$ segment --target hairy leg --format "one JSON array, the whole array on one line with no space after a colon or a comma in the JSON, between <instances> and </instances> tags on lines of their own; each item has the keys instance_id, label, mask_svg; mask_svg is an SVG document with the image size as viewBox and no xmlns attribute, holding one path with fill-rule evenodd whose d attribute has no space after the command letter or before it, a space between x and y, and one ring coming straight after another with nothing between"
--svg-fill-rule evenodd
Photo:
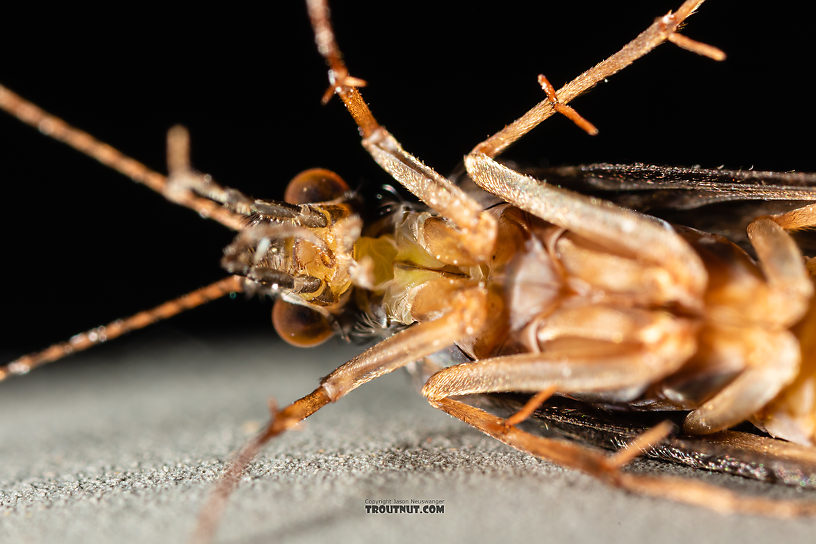
<instances>
[{"instance_id":1,"label":"hairy leg","mask_svg":"<svg viewBox=\"0 0 816 544\"><path fill-rule=\"evenodd\" d=\"M618 453L608 456L599 451L576 444L533 435L506 424L506 420L448 397L430 400L432 405L506 444L519 450L556 463L562 466L579 470L597 478L607 484L637 493L703 507L724 513L736 512L779 517L811 516L816 514L816 504L809 502L775 500L739 495L723 488L682 478L623 473L619 470L623 464L627 463L641 451L657 444L669 429L661 425L643 434Z\"/></svg>"},{"instance_id":2,"label":"hairy leg","mask_svg":"<svg viewBox=\"0 0 816 544\"><path fill-rule=\"evenodd\" d=\"M486 294L482 289L475 288L457 293L448 310L436 319L416 324L382 341L341 366L323 379L319 387L309 394L280 410L274 409L268 425L235 455L202 509L193 541L206 543L212 535L228 498L246 467L266 442L289 429L324 406L341 398L356 388L365 383L447 347L463 337L470 336L482 326L486 318Z\"/></svg>"},{"instance_id":3,"label":"hairy leg","mask_svg":"<svg viewBox=\"0 0 816 544\"><path fill-rule=\"evenodd\" d=\"M453 183L404 150L396 139L376 121L358 89L364 82L349 75L338 46L335 40L326 0L308 0L307 4L319 51L324 57L329 67L330 91L338 95L359 127L364 147L384 170L430 208L450 221L457 229L450 229L450 235L458 238L462 247L479 263L487 260L495 242L496 222L494 218L482 210L479 204Z\"/></svg>"},{"instance_id":4,"label":"hairy leg","mask_svg":"<svg viewBox=\"0 0 816 544\"><path fill-rule=\"evenodd\" d=\"M594 197L590 197L560 188L516 171L481 153L466 156L465 163L469 174L475 183L513 205L538 217L590 240L665 269L669 281L673 282L676 300L692 308L701 305L701 296L707 283L707 273L700 258L690 245L665 222Z\"/></svg>"},{"instance_id":5,"label":"hairy leg","mask_svg":"<svg viewBox=\"0 0 816 544\"><path fill-rule=\"evenodd\" d=\"M693 12L702 4L704 0L686 0L677 11L658 18L644 31L615 54L581 74L552 95L548 93L546 98L521 117L475 147L471 153L495 157L542 122L557 112L561 112L566 104L604 80L650 52L665 41L669 41L685 49L716 60L722 60L726 57L722 51L709 45L694 41L678 33L678 29Z\"/></svg>"},{"instance_id":6,"label":"hairy leg","mask_svg":"<svg viewBox=\"0 0 816 544\"><path fill-rule=\"evenodd\" d=\"M816 209L812 204L777 216L758 218L748 225L749 238L756 251L768 285L767 295L768 299L767 325L747 335L741 340L747 368L730 383L700 407L690 413L684 423L684 430L694 433L710 433L725 429L741 421L751 419L796 379L807 391L807 371L800 377L803 351L799 340L788 329L801 319L810 306L814 287L800 249L787 231L811 227L816 223ZM758 420L762 421L776 411L772 404ZM805 350L805 365L810 354ZM780 435L787 437L789 433L781 431Z\"/></svg>"}]
</instances>

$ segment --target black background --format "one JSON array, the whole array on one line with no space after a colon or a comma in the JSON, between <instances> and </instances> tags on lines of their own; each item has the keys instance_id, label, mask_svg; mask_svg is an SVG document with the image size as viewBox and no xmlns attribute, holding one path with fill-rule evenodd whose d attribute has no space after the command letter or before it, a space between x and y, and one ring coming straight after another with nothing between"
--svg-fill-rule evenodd
<instances>
[{"instance_id":1,"label":"black background","mask_svg":"<svg viewBox=\"0 0 816 544\"><path fill-rule=\"evenodd\" d=\"M245 8L168 10L143 7L134 12L78 11L13 14L4 21L0 81L22 95L156 169L164 171L164 133L173 123L185 123L192 132L194 165L222 182L259 197L279 198L289 178L305 168L321 166L337 170L354 187L375 188L389 180L360 148L356 130L337 100L323 108L318 102L326 86L325 68L314 47L304 7L300 2L275 2L269 14ZM2 194L2 351L23 352L157 303L224 276L217 263L232 234L220 225L203 220L3 114L0 118ZM543 71L557 87L615 50L680 1L626 2L624 6L579 1L563 7L550 3L506 2L481 9L471 2L350 3L333 5L339 41L352 73L369 81L365 94L376 116L409 150L444 174L452 172L468 149L543 98L535 77ZM548 121L505 155L531 165L583 163L597 161L814 170L810 73L814 48L810 15L790 10L796 3L741 3L711 0L692 18L685 34L724 48L730 58L719 64L666 45L573 104L602 131L592 139L561 118ZM164 325L193 334L259 327L268 328L269 302L227 299Z\"/></svg>"}]
</instances>

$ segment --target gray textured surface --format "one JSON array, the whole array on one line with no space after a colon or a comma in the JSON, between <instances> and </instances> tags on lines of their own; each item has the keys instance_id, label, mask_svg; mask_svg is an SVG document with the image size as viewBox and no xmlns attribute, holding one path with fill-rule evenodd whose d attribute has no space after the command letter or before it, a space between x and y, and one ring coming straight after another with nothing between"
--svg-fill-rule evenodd
<instances>
[{"instance_id":1,"label":"gray textured surface","mask_svg":"<svg viewBox=\"0 0 816 544\"><path fill-rule=\"evenodd\" d=\"M188 537L200 506L225 458L265 416L266 398L273 396L283 403L311 390L320 378L357 349L333 344L316 351L288 348L265 337L195 339L177 338L168 343L167 334L146 333L0 385L0 482L2 506L0 537L1 542L183 542ZM548 542L741 542L813 542L816 520L782 520L720 515L699 509L625 494L600 485L592 479L511 450L426 405L402 372L367 385L311 418L305 428L274 441L263 452L232 499L216 539L222 542L319 542L348 538L363 542L412 542L440 538L475 542L531 537ZM364 513L365 499L444 499L445 514L375 515ZM797 490L775 488L735 478L694 473L699 477L760 493L796 496ZM653 463L638 462L634 470L688 472Z\"/></svg>"}]
</instances>

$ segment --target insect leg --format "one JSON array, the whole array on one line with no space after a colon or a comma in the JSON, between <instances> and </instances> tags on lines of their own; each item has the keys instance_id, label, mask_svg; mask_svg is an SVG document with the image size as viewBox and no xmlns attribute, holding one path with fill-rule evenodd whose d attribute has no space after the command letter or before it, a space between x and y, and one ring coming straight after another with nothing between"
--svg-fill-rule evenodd
<instances>
[{"instance_id":1,"label":"insect leg","mask_svg":"<svg viewBox=\"0 0 816 544\"><path fill-rule=\"evenodd\" d=\"M686 0L677 11L656 19L649 27L615 54L586 71L560 89L556 94L557 101L547 98L535 106L522 116L492 136L477 145L472 152L495 157L542 122L557 112L557 105L565 105L600 82L616 73L646 54L665 41L669 41L681 47L716 60L722 60L726 57L722 51L709 45L694 41L678 33L678 29L686 19L692 13L702 4L704 0Z\"/></svg>"},{"instance_id":2,"label":"insect leg","mask_svg":"<svg viewBox=\"0 0 816 544\"><path fill-rule=\"evenodd\" d=\"M457 186L405 151L394 137L378 123L363 99L357 87L362 86L363 82L349 75L334 37L326 0L308 0L307 4L319 51L329 66L330 91L338 95L359 127L363 139L362 144L376 162L397 181L432 209L449 220L459 229L450 233L460 239L460 245L478 261L483 261L488 258L494 244L496 233L496 220L482 210L480 205Z\"/></svg>"},{"instance_id":3,"label":"insect leg","mask_svg":"<svg viewBox=\"0 0 816 544\"><path fill-rule=\"evenodd\" d=\"M243 279L238 276L230 276L216 282L198 289L152 308L75 335L68 341L55 344L41 351L25 355L9 363L0 366L0 381L11 375L25 374L35 368L58 360L79 351L85 350L98 344L111 340L134 330L140 329L157 322L174 316L184 311L207 303L234 292L243 291Z\"/></svg>"},{"instance_id":4,"label":"insect leg","mask_svg":"<svg viewBox=\"0 0 816 544\"><path fill-rule=\"evenodd\" d=\"M769 284L780 293L780 302L796 307L804 301L810 306L804 316L795 326L794 331L799 342L802 358L797 377L755 416L755 420L774 436L811 446L816 445L816 400L816 332L816 310L811 297L805 297L807 287L801 277L803 267L799 250L787 234L779 235L767 225L771 221L785 229L793 231L816 226L816 206L808 205L780 215L757 219L749 225L749 236L760 257L762 266ZM806 265L810 283L816 279L816 259L809 258ZM789 257L775 255L775 251L784 251L792 244ZM791 277L789 287L785 281L785 277ZM782 240L774 242L773 237L778 237Z\"/></svg>"},{"instance_id":5,"label":"insect leg","mask_svg":"<svg viewBox=\"0 0 816 544\"><path fill-rule=\"evenodd\" d=\"M323 379L317 389L281 410L274 410L270 421L264 429L235 455L202 509L193 541L206 542L212 534L229 495L236 486L243 471L266 442L289 429L324 406L339 399L361 385L365 383L438 351L465 337L472 336L481 328L486 318L487 310L486 292L479 288L471 288L457 293L447 311L435 320L418 323L382 341L339 367Z\"/></svg>"},{"instance_id":6,"label":"insect leg","mask_svg":"<svg viewBox=\"0 0 816 544\"><path fill-rule=\"evenodd\" d=\"M756 251L768 284L767 315L780 330L758 330L741 340L747 367L742 373L703 405L690 413L684 422L684 430L699 434L715 432L750 418L774 398L798 376L801 363L800 345L795 336L785 329L799 321L808 309L814 288L799 248L791 237L774 218L765 217L754 220L748 227L749 238ZM795 229L807 226L808 213L796 215L801 209L782 215L781 223Z\"/></svg>"},{"instance_id":7,"label":"insect leg","mask_svg":"<svg viewBox=\"0 0 816 544\"><path fill-rule=\"evenodd\" d=\"M682 478L623 473L618 470L618 460L615 456L609 457L599 451L576 444L533 435L506 424L506 420L446 396L431 401L432 405L506 444L517 449L554 462L562 466L579 470L597 478L608 484L634 492L707 508L724 513L739 512L780 517L790 517L816 514L816 504L808 502L773 500L757 497L741 496L722 488L705 483L692 481Z\"/></svg>"},{"instance_id":8,"label":"insect leg","mask_svg":"<svg viewBox=\"0 0 816 544\"><path fill-rule=\"evenodd\" d=\"M760 264L771 289L784 295L787 311L775 316L782 327L791 325L802 317L813 294L813 287L799 247L787 231L809 227L816 224L816 218L811 211L805 210L812 207L807 206L780 216L759 218L750 223L747 228L749 239L757 253Z\"/></svg>"},{"instance_id":9,"label":"insect leg","mask_svg":"<svg viewBox=\"0 0 816 544\"><path fill-rule=\"evenodd\" d=\"M745 367L732 381L699 407L689 413L684 422L684 431L694 434L707 434L726 429L750 418L778 395L783 388L796 378L800 365L800 356L799 344L794 335L787 331L763 331L758 328L745 333L744 338L727 346L742 357Z\"/></svg>"},{"instance_id":10,"label":"insect leg","mask_svg":"<svg viewBox=\"0 0 816 544\"><path fill-rule=\"evenodd\" d=\"M671 373L683 364L696 348L691 331L676 331L653 343L635 348L624 349L611 343L601 346L587 347L582 351L573 347L549 349L540 353L525 353L491 358L457 365L440 370L428 379L421 392L432 402L444 397L497 392L524 392L535 393L555 387L557 391L565 393L608 392L637 389Z\"/></svg>"},{"instance_id":11,"label":"insect leg","mask_svg":"<svg viewBox=\"0 0 816 544\"><path fill-rule=\"evenodd\" d=\"M811 204L780 214L754 220L748 227L749 238L757 251L764 272L771 286L781 290L786 290L798 293L798 299L809 299L813 293L813 285L802 276L801 252L788 233L773 227L771 221L786 231L795 231L816 227L816 205ZM812 279L816 274L816 258L807 258L806 275Z\"/></svg>"},{"instance_id":12,"label":"insect leg","mask_svg":"<svg viewBox=\"0 0 816 544\"><path fill-rule=\"evenodd\" d=\"M659 443L673 433L675 425L669 421L664 421L638 435L624 447L607 459L607 465L618 468L622 468L641 455L650 448Z\"/></svg>"},{"instance_id":13,"label":"insect leg","mask_svg":"<svg viewBox=\"0 0 816 544\"><path fill-rule=\"evenodd\" d=\"M510 203L538 217L593 241L600 242L609 247L650 262L664 268L677 286L679 300L691 307L699 306L700 297L707 283L707 273L700 258L690 245L665 222L613 204L604 200L575 193L546 183L502 165L486 155L472 153L465 158L466 168L471 178L476 184Z\"/></svg>"},{"instance_id":14,"label":"insect leg","mask_svg":"<svg viewBox=\"0 0 816 544\"><path fill-rule=\"evenodd\" d=\"M546 389L541 391L532 397L530 399L524 406L505 420L505 425L512 426L517 425L527 419L548 399L557 391L557 386L553 385Z\"/></svg>"},{"instance_id":15,"label":"insect leg","mask_svg":"<svg viewBox=\"0 0 816 544\"><path fill-rule=\"evenodd\" d=\"M810 228L816 226L816 205L811 204L797 208L786 213L777 215L771 216L772 219L786 230L792 231Z\"/></svg>"}]
</instances>

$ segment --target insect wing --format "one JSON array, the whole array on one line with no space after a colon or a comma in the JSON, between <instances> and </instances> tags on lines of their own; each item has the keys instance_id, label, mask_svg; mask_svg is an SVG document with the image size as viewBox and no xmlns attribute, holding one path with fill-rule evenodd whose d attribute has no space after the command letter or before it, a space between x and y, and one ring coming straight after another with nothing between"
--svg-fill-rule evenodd
<instances>
[{"instance_id":1,"label":"insect wing","mask_svg":"<svg viewBox=\"0 0 816 544\"><path fill-rule=\"evenodd\" d=\"M685 435L676 431L657 446L644 452L644 457L695 468L737 475L756 480L806 488L816 489L816 453L813 449L760 435L747 424L745 429L728 431L705 437ZM663 421L670 420L679 430L685 413L626 411L619 409L606 409L562 397L554 397L541 406L522 426L525 430L542 436L565 439L608 450L620 450L639 435ZM471 402L507 417L518 411L528 399L525 395L503 394L473 396Z\"/></svg>"},{"instance_id":2,"label":"insect wing","mask_svg":"<svg viewBox=\"0 0 816 544\"><path fill-rule=\"evenodd\" d=\"M816 174L810 173L715 169L662 166L642 164L597 164L551 168L539 170L538 175L550 182L582 192L595 193L624 206L643 211L670 209L677 210L687 210L721 202L749 200L776 201L816 201Z\"/></svg>"}]
</instances>

